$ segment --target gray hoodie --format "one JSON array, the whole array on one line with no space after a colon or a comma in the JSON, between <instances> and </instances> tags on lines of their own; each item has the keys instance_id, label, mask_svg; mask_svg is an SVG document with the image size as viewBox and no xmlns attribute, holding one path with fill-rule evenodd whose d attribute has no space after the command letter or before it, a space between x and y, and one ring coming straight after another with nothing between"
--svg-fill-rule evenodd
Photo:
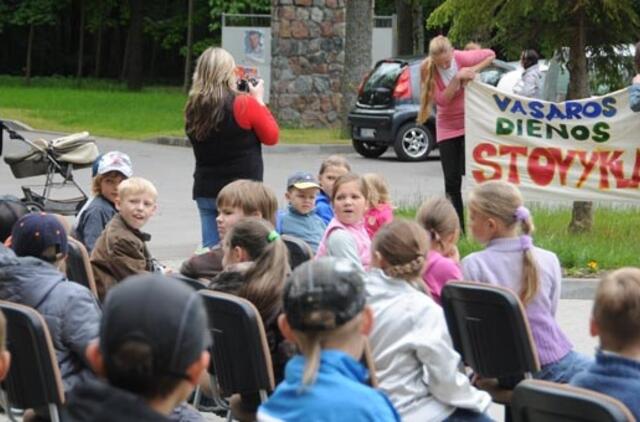
<instances>
[{"instance_id":1,"label":"gray hoodie","mask_svg":"<svg viewBox=\"0 0 640 422\"><path fill-rule=\"evenodd\" d=\"M85 360L85 349L89 342L98 337L101 312L96 300L90 291L82 285L67 280L65 276L52 265L39 259L31 257L18 257L10 250L0 244L0 299L29 306L37 310L44 318L48 326L59 366L65 391L69 391L83 380L94 377Z\"/></svg>"}]
</instances>

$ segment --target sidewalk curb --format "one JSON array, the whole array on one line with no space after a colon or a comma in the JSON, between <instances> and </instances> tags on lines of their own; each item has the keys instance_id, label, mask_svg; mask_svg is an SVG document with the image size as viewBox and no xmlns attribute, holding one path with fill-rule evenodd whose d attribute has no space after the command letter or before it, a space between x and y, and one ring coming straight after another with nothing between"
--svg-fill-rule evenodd
<instances>
[{"instance_id":1,"label":"sidewalk curb","mask_svg":"<svg viewBox=\"0 0 640 422\"><path fill-rule=\"evenodd\" d=\"M275 146L267 146L263 149L263 153L270 154L293 153L314 153L337 154L343 154L353 152L353 149L351 145L328 144L306 144L302 145L298 144L278 144ZM143 140L142 142L183 147L191 147L190 143L186 137L179 137L161 136Z\"/></svg>"},{"instance_id":2,"label":"sidewalk curb","mask_svg":"<svg viewBox=\"0 0 640 422\"><path fill-rule=\"evenodd\" d=\"M595 292L599 282L599 279L594 279L590 278L586 279L576 278L563 278L561 290L561 299L570 299L593 300L595 296Z\"/></svg>"}]
</instances>

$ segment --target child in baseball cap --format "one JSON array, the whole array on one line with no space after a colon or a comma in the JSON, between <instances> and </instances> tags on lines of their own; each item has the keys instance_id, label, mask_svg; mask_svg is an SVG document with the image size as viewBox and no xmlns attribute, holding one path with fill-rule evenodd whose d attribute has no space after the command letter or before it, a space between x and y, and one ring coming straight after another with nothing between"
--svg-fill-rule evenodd
<instances>
[{"instance_id":1,"label":"child in baseball cap","mask_svg":"<svg viewBox=\"0 0 640 422\"><path fill-rule=\"evenodd\" d=\"M276 420L299 421L311 419L321 421L362 420L397 421L401 419L386 396L367 385L367 371L358 361L364 350L366 337L372 327L373 322L371 310L366 306L363 275L356 265L345 259L326 257L302 264L293 271L286 284L283 297L285 313L279 317L279 326L285 338L297 344L303 354L290 359L286 367L284 381L280 383L270 398L258 409L258 420Z\"/></svg>"},{"instance_id":2,"label":"child in baseball cap","mask_svg":"<svg viewBox=\"0 0 640 422\"><path fill-rule=\"evenodd\" d=\"M99 157L94 165L96 171L92 183L92 191L95 196L90 201L79 213L74 227L75 237L84 244L89 254L93 249L98 238L110 220L117 212L115 205L119 184L133 175L131 161L128 155L119 151L110 151Z\"/></svg>"},{"instance_id":3,"label":"child in baseball cap","mask_svg":"<svg viewBox=\"0 0 640 422\"><path fill-rule=\"evenodd\" d=\"M285 195L288 202L287 208L279 213L276 230L281 234L285 234L294 236L305 241L312 249L315 252L324 234L326 227L326 223L314 212L316 196L320 190L320 185L311 173L299 171L291 175L287 181L287 191Z\"/></svg>"},{"instance_id":4,"label":"child in baseball cap","mask_svg":"<svg viewBox=\"0 0 640 422\"><path fill-rule=\"evenodd\" d=\"M103 420L134 421L169 421L168 416L176 411L190 394L209 364L210 355L207 349L210 344L207 315L199 295L188 287L161 274L153 273L130 277L111 290L104 304L99 340L90 344L86 354L92 367L106 382L95 381L82 384L70 394L67 403L67 418L72 421Z\"/></svg>"}]
</instances>

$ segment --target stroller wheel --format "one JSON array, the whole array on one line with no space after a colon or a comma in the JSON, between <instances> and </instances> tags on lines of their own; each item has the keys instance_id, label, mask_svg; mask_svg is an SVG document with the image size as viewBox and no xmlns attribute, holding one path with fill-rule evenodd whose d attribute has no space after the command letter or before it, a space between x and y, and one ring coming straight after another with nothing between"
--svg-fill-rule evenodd
<instances>
[{"instance_id":1,"label":"stroller wheel","mask_svg":"<svg viewBox=\"0 0 640 422\"><path fill-rule=\"evenodd\" d=\"M25 201L24 204L30 212L40 212L44 211L44 209L43 205L38 202L34 201Z\"/></svg>"}]
</instances>

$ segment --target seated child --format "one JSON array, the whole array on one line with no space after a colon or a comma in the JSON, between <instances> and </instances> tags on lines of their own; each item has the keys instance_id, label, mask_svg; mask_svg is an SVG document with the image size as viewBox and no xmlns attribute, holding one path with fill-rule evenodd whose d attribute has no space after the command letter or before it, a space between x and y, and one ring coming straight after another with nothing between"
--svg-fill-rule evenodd
<instances>
[{"instance_id":1,"label":"seated child","mask_svg":"<svg viewBox=\"0 0 640 422\"><path fill-rule=\"evenodd\" d=\"M320 187L318 183L310 173L304 172L297 172L288 178L286 197L289 203L287 209L278 214L277 231L281 234L293 235L305 241L312 249L315 252L326 228L326 224L318 215L314 213L314 202Z\"/></svg>"},{"instance_id":2,"label":"seated child","mask_svg":"<svg viewBox=\"0 0 640 422\"><path fill-rule=\"evenodd\" d=\"M552 252L534 246L531 235L534 229L533 220L528 209L524 207L522 195L515 185L501 181L489 181L476 186L471 193L469 201L470 228L473 236L478 242L487 245L484 250L467 255L462 261L463 279L497 285L507 288L518 295L525 309L542 369L533 375L535 378L562 383L568 382L574 374L584 369L591 363L591 359L572 350L572 345L554 318L560 297L561 269L558 257Z\"/></svg>"},{"instance_id":3,"label":"seated child","mask_svg":"<svg viewBox=\"0 0 640 422\"><path fill-rule=\"evenodd\" d=\"M89 254L95 246L95 242L111 219L117 212L115 205L118 192L118 185L124 180L132 176L131 162L129 156L118 151L112 151L103 155L98 163L97 173L92 182L92 191L94 195L89 204L79 212L75 229L75 237L84 244Z\"/></svg>"},{"instance_id":4,"label":"seated child","mask_svg":"<svg viewBox=\"0 0 640 422\"><path fill-rule=\"evenodd\" d=\"M437 304L441 304L441 290L448 281L463 279L462 273L459 262L459 253L456 246L460 233L460 224L455 209L449 200L443 197L434 197L424 202L418 211L416 218L418 222L427 232L430 238L430 247L425 270L422 276L431 296Z\"/></svg>"},{"instance_id":5,"label":"seated child","mask_svg":"<svg viewBox=\"0 0 640 422\"><path fill-rule=\"evenodd\" d=\"M259 312L263 322L271 355L276 383L282 379L286 362L294 353L293 345L285 341L277 326L277 319L282 311L282 292L289 269L287 248L271 224L264 220L252 217L242 219L232 227L222 240L224 253L223 262L225 269L212 282L208 288L232 294L246 299L253 303ZM254 394L242 394L240 404L242 412L255 414L260 401L258 391Z\"/></svg>"},{"instance_id":6,"label":"seated child","mask_svg":"<svg viewBox=\"0 0 640 422\"><path fill-rule=\"evenodd\" d=\"M89 344L87 358L97 374L103 379L85 383L68 395L63 415L65 421L171 421L169 415L178 413L186 405L181 405L192 392L200 377L209 365L210 356L206 350L209 344L207 315L201 300L193 290L159 273L134 276L113 288L104 304L104 314L100 329L100 339ZM194 420L201 417L194 409L190 408Z\"/></svg>"},{"instance_id":7,"label":"seated child","mask_svg":"<svg viewBox=\"0 0 640 422\"><path fill-rule=\"evenodd\" d=\"M600 348L596 355L595 362L584 371L576 374L569 383L614 397L624 403L633 414L636 420L640 420L640 268L622 268L604 276L597 288L590 326L591 335L600 337Z\"/></svg>"},{"instance_id":8,"label":"seated child","mask_svg":"<svg viewBox=\"0 0 640 422\"><path fill-rule=\"evenodd\" d=\"M388 395L405 422L419 421L466 420L481 421L490 419L483 414L491 404L491 396L473 387L466 375L459 371L460 357L453 348L443 311L425 292L421 277L429 244L427 234L416 222L398 219L382 227L375 236L373 243L372 262L373 270L369 272L365 283L368 304L373 309L375 325L370 335L370 341L380 388ZM452 216L457 220L455 211Z\"/></svg>"},{"instance_id":9,"label":"seated child","mask_svg":"<svg viewBox=\"0 0 640 422\"><path fill-rule=\"evenodd\" d=\"M371 241L365 228L364 219L367 203L367 187L362 177L353 173L348 173L338 178L335 182L333 188L332 204L335 214L327 228L316 253L316 257L330 256L347 258L365 271L369 268L371 256Z\"/></svg>"},{"instance_id":10,"label":"seated child","mask_svg":"<svg viewBox=\"0 0 640 422\"><path fill-rule=\"evenodd\" d=\"M217 202L218 215L216 219L220 238L224 239L225 234L242 218L252 216L261 218L274 225L278 206L277 199L273 191L261 182L242 179L228 184L218 193ZM193 256L183 263L180 269L180 273L188 277L196 279L203 278L211 280L223 269L222 261L223 251L221 242L202 254Z\"/></svg>"},{"instance_id":11,"label":"seated child","mask_svg":"<svg viewBox=\"0 0 640 422\"><path fill-rule=\"evenodd\" d=\"M31 213L21 217L13 227L12 236L12 252L6 249L0 252L0 299L30 306L42 314L47 324L55 351L65 392L95 377L85 360L85 352L89 342L98 336L101 312L94 296L86 287L74 282L70 282L59 268L64 262L68 250L67 235L63 226L55 215L42 213Z\"/></svg>"},{"instance_id":12,"label":"seated child","mask_svg":"<svg viewBox=\"0 0 640 422\"><path fill-rule=\"evenodd\" d=\"M347 159L339 155L331 155L322 162L319 172L318 179L320 186L320 190L316 196L315 209L315 213L328 225L334 215L331 203L331 199L333 191L333 184L338 177L351 172L351 167Z\"/></svg>"},{"instance_id":13,"label":"seated child","mask_svg":"<svg viewBox=\"0 0 640 422\"><path fill-rule=\"evenodd\" d=\"M391 203L387 185L385 180L380 174L374 173L365 173L362 177L367 187L368 198L367 199L369 207L365 214L365 227L370 238L373 238L379 228L393 220L393 208Z\"/></svg>"},{"instance_id":14,"label":"seated child","mask_svg":"<svg viewBox=\"0 0 640 422\"><path fill-rule=\"evenodd\" d=\"M150 181L137 177L132 177L122 182L118 187L118 196L115 203L118 212L107 225L97 241L91 256L91 262L99 298L103 302L108 289L128 276L146 271L151 272L155 270L153 261L145 243L150 240L150 235L143 233L141 229L155 213L156 208L157 190Z\"/></svg>"},{"instance_id":15,"label":"seated child","mask_svg":"<svg viewBox=\"0 0 640 422\"><path fill-rule=\"evenodd\" d=\"M284 312L277 320L284 337L297 344L303 354L292 358L286 365L285 378L270 397L258 410L258 421L308 421L400 421L399 416L385 395L367 385L367 371L358 360L363 354L366 338L373 324L371 310L366 306L363 275L356 265L345 259L333 258L323 258L307 262L294 270L285 286L283 298Z\"/></svg>"}]
</instances>

